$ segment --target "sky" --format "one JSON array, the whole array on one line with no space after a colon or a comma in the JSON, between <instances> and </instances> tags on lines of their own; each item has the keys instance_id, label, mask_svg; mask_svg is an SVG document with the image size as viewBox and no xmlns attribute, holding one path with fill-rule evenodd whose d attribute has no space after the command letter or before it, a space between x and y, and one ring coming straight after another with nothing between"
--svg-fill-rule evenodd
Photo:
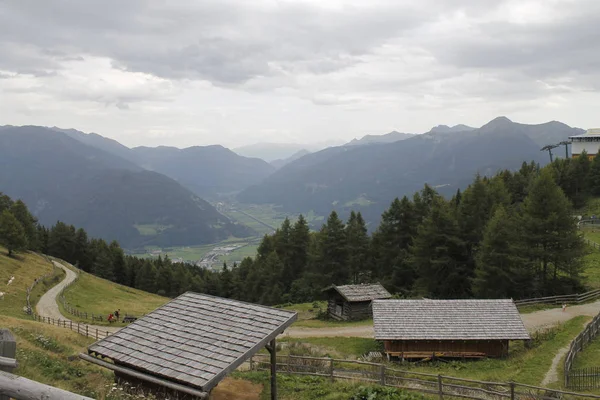
<instances>
[{"instance_id":1,"label":"sky","mask_svg":"<svg viewBox=\"0 0 600 400\"><path fill-rule=\"evenodd\" d=\"M180 147L215 144L233 147L259 142L298 143L344 142L369 134L383 134L393 130L420 134L439 124L480 126L501 114L522 123L540 123L556 120L581 128L600 127L600 0L205 0L107 0L92 2L77 0L0 0L0 124L55 126L99 133L128 145L168 145Z\"/></svg>"}]
</instances>

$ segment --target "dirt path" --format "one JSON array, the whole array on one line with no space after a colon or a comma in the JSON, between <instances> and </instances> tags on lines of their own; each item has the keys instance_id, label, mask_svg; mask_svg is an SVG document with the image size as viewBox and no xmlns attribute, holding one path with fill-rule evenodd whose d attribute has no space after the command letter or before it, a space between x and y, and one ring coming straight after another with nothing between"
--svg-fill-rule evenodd
<instances>
[{"instance_id":1,"label":"dirt path","mask_svg":"<svg viewBox=\"0 0 600 400\"><path fill-rule=\"evenodd\" d=\"M40 316L57 320L64 320L69 321L69 319L62 315L59 309L57 301L57 297L63 289L77 278L77 274L72 270L61 264L55 261L52 261L55 266L64 270L66 274L65 279L49 290L41 297L36 306L36 313ZM117 332L120 328L103 326L87 325L92 329L97 329L101 331Z\"/></svg>"}]
</instances>

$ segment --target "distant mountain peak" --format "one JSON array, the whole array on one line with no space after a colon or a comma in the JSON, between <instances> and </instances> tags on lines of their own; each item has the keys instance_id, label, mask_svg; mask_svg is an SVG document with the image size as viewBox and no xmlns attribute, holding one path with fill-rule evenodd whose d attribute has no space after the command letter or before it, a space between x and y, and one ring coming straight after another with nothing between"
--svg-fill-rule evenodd
<instances>
[{"instance_id":1,"label":"distant mountain peak","mask_svg":"<svg viewBox=\"0 0 600 400\"><path fill-rule=\"evenodd\" d=\"M447 125L438 125L432 128L429 133L442 133L461 132L474 130L477 129L463 124L459 124L451 127Z\"/></svg>"}]
</instances>

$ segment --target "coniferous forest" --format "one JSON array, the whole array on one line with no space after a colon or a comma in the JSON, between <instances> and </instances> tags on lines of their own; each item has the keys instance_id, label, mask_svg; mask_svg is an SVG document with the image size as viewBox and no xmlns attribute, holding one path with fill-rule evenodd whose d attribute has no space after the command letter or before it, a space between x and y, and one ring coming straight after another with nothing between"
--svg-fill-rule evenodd
<instances>
[{"instance_id":1,"label":"coniferous forest","mask_svg":"<svg viewBox=\"0 0 600 400\"><path fill-rule=\"evenodd\" d=\"M0 194L0 243L7 248L10 254L28 249L61 258L92 274L121 284L172 297L189 290L269 305L312 301L321 298L321 290L331 284L380 282L391 292L401 297L458 298L520 298L577 292L584 289L581 273L586 248L577 227L576 211L592 196L600 196L600 156L591 161L585 155L576 159L558 159L542 169L534 163L524 163L518 171L502 171L491 177L477 175L464 191L459 191L450 199L444 198L428 185L412 196L394 199L382 215L379 226L370 233L360 213L352 213L347 221L342 221L334 210L319 231L311 232L306 220L301 216L293 224L287 219L275 233L264 237L254 258L246 258L238 265L226 266L218 273L191 265L171 262L168 258L144 259L126 255L118 243L88 237L84 230L59 222L49 228L39 225L23 203Z\"/></svg>"}]
</instances>

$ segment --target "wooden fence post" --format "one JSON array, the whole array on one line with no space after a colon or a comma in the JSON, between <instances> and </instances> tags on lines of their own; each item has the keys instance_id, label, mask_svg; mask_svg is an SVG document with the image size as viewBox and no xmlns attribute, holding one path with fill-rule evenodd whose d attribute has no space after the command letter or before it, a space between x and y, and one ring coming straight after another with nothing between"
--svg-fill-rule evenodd
<instances>
[{"instance_id":1,"label":"wooden fence post","mask_svg":"<svg viewBox=\"0 0 600 400\"><path fill-rule=\"evenodd\" d=\"M98 328L96 328L96 340L98 340Z\"/></svg>"},{"instance_id":2,"label":"wooden fence post","mask_svg":"<svg viewBox=\"0 0 600 400\"><path fill-rule=\"evenodd\" d=\"M250 370L251 372L253 369L253 356L251 356L249 360Z\"/></svg>"},{"instance_id":3,"label":"wooden fence post","mask_svg":"<svg viewBox=\"0 0 600 400\"><path fill-rule=\"evenodd\" d=\"M443 400L443 390L442 375L438 375L438 388L439 396L440 400Z\"/></svg>"},{"instance_id":4,"label":"wooden fence post","mask_svg":"<svg viewBox=\"0 0 600 400\"><path fill-rule=\"evenodd\" d=\"M510 398L511 400L515 400L515 384L514 382L510 382Z\"/></svg>"},{"instance_id":5,"label":"wooden fence post","mask_svg":"<svg viewBox=\"0 0 600 400\"><path fill-rule=\"evenodd\" d=\"M86 325L86 337L90 336L89 335L88 330L88 325Z\"/></svg>"},{"instance_id":6,"label":"wooden fence post","mask_svg":"<svg viewBox=\"0 0 600 400\"><path fill-rule=\"evenodd\" d=\"M330 369L329 373L330 375L330 379L333 383L334 379L334 361L332 357L330 360Z\"/></svg>"},{"instance_id":7,"label":"wooden fence post","mask_svg":"<svg viewBox=\"0 0 600 400\"><path fill-rule=\"evenodd\" d=\"M383 386L387 385L386 384L386 377L385 372L386 374L386 368L385 364L381 364L380 367L380 384Z\"/></svg>"}]
</instances>

